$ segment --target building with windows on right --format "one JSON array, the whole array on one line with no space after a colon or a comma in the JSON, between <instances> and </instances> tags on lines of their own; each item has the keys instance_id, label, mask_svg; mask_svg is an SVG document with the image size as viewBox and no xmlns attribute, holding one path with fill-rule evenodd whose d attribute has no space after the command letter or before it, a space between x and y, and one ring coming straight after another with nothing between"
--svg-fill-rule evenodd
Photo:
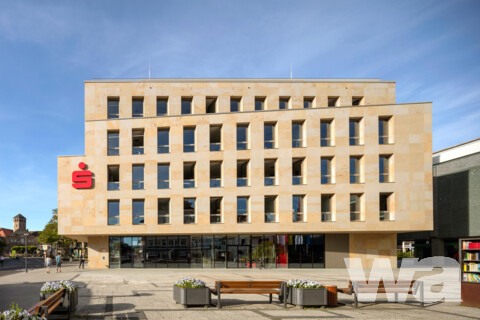
<instances>
[{"instance_id":1,"label":"building with windows on right","mask_svg":"<svg viewBox=\"0 0 480 320\"><path fill-rule=\"evenodd\" d=\"M89 267L100 268L190 267L195 268L251 268L262 264L267 268L345 268L344 258L361 258L365 267L371 267L374 257L387 258L396 267L397 232L432 230L432 156L431 102L396 104L394 82L377 79L116 79L85 81L85 155L58 157L58 222L60 234L89 243Z\"/></svg>"},{"instance_id":2,"label":"building with windows on right","mask_svg":"<svg viewBox=\"0 0 480 320\"><path fill-rule=\"evenodd\" d=\"M433 173L434 231L402 233L398 235L399 247L405 242L412 243L415 257L422 258L434 256L444 256L458 259L459 247L459 238L480 237L480 137L433 153Z\"/></svg>"}]
</instances>

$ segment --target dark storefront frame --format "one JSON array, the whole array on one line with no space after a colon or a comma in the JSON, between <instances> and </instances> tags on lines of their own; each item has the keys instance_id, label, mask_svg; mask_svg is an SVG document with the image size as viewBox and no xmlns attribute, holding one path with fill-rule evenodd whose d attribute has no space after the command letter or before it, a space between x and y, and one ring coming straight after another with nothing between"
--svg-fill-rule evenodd
<instances>
[{"instance_id":1,"label":"dark storefront frame","mask_svg":"<svg viewBox=\"0 0 480 320\"><path fill-rule=\"evenodd\" d=\"M286 234L274 235L215 235L193 236L157 236L109 237L109 268L253 268L258 267L260 263L266 268L325 268L325 234Z\"/></svg>"}]
</instances>

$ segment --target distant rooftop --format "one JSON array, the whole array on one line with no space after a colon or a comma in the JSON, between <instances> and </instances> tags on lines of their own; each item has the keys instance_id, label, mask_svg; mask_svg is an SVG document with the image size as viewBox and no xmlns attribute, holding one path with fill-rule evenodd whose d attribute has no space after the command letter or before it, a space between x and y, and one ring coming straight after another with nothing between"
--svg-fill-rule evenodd
<instances>
[{"instance_id":1,"label":"distant rooftop","mask_svg":"<svg viewBox=\"0 0 480 320\"><path fill-rule=\"evenodd\" d=\"M444 162L467 156L476 153L480 153L480 138L478 138L462 143L437 151L432 154L433 158L433 165Z\"/></svg>"},{"instance_id":2,"label":"distant rooftop","mask_svg":"<svg viewBox=\"0 0 480 320\"><path fill-rule=\"evenodd\" d=\"M85 83L89 83L128 82L149 82L153 83L158 82L160 83L165 82L173 82L171 83L180 82L256 82L263 83L261 82L282 83L300 83L323 82L327 83L330 82L357 82L361 83L368 82L372 83L381 82L386 82L395 83L395 81L383 81L378 78L154 78L150 79L146 78L94 78L91 80L86 80Z\"/></svg>"}]
</instances>

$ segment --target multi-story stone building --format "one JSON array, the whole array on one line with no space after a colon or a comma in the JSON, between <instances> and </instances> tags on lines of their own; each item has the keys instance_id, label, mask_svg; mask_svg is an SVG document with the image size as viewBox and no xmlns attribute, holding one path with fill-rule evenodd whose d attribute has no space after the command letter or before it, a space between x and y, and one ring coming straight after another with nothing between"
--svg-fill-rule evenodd
<instances>
[{"instance_id":1,"label":"multi-story stone building","mask_svg":"<svg viewBox=\"0 0 480 320\"><path fill-rule=\"evenodd\" d=\"M346 267L343 258L361 257L365 266L371 266L374 257L387 257L396 266L396 236L398 232L432 230L432 158L431 103L395 103L395 82L366 79L149 79L145 80L94 80L85 82L85 155L58 157L58 191L59 233L89 243L89 267L152 267L239 268L263 265L268 268L305 268Z\"/></svg>"},{"instance_id":2,"label":"multi-story stone building","mask_svg":"<svg viewBox=\"0 0 480 320\"><path fill-rule=\"evenodd\" d=\"M38 246L39 231L29 231L27 228L27 218L20 213L13 218L13 229L0 228L0 238L2 238L6 245L5 250L6 253L9 254L12 247L19 246L24 247L26 241L28 246Z\"/></svg>"}]
</instances>

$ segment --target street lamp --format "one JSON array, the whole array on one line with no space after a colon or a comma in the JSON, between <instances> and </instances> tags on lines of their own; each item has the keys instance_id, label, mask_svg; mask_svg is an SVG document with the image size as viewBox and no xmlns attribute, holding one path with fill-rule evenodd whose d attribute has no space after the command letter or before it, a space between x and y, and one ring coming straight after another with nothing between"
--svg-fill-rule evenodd
<instances>
[{"instance_id":1,"label":"street lamp","mask_svg":"<svg viewBox=\"0 0 480 320\"><path fill-rule=\"evenodd\" d=\"M25 272L28 273L28 235L30 234L26 233L24 234L25 238Z\"/></svg>"}]
</instances>

